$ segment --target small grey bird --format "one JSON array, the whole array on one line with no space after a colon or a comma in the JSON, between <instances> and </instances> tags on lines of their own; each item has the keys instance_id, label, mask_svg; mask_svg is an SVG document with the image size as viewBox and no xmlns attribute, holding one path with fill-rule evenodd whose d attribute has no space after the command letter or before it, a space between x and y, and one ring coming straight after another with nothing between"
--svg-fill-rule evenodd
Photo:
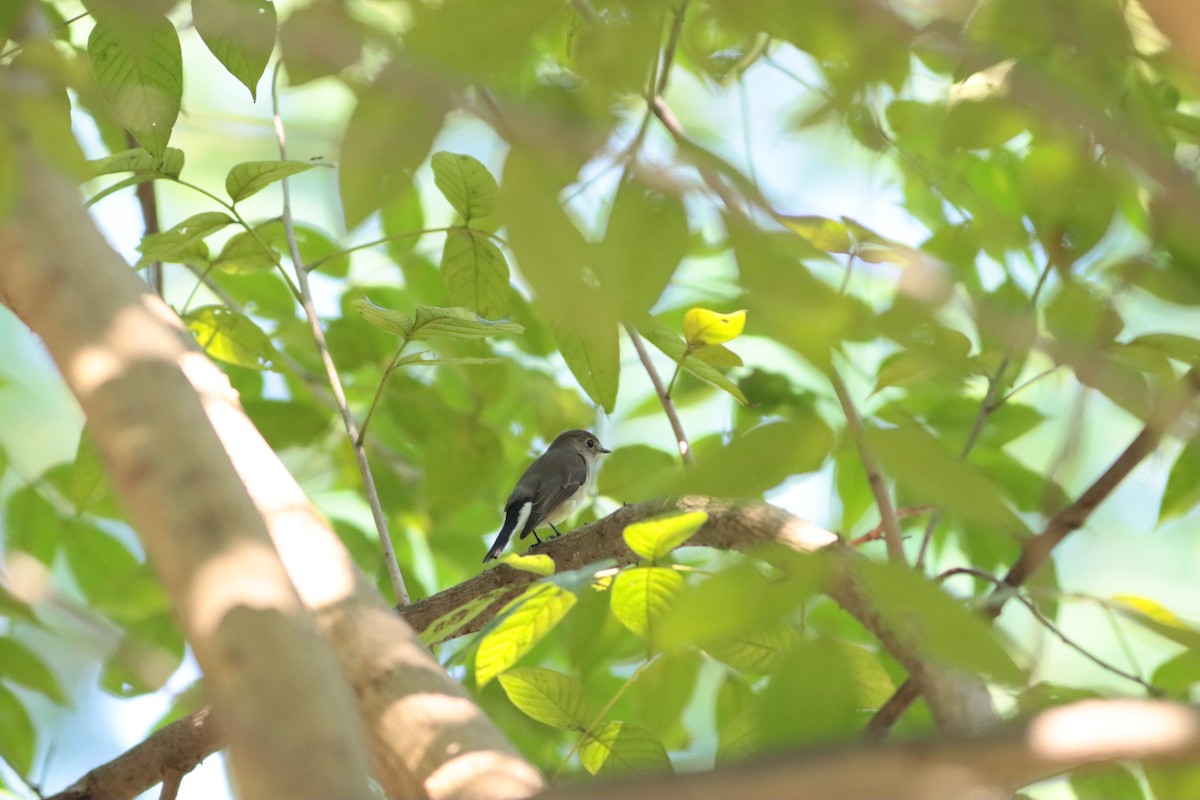
<instances>
[{"instance_id":1,"label":"small grey bird","mask_svg":"<svg viewBox=\"0 0 1200 800\"><path fill-rule=\"evenodd\" d=\"M515 530L519 530L521 540L532 532L540 544L535 528L547 524L559 535L555 524L569 518L585 500L596 475L596 462L600 456L612 452L602 447L596 435L584 430L570 430L559 435L544 453L531 464L522 476L506 502L504 523L491 548L483 559L484 563L499 556Z\"/></svg>"}]
</instances>

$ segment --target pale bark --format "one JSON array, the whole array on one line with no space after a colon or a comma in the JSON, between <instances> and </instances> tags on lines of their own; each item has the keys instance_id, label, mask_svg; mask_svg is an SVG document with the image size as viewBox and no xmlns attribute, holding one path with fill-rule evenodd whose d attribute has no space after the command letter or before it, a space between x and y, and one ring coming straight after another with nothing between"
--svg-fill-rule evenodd
<instances>
[{"instance_id":1,"label":"pale bark","mask_svg":"<svg viewBox=\"0 0 1200 800\"><path fill-rule=\"evenodd\" d=\"M227 407L219 372L195 347L175 316L112 250L82 210L77 190L29 149L24 149L18 207L0 226L0 299L39 335L83 409L91 434L174 606L206 679L206 688L221 716L238 790L247 798L370 798L364 743L353 713L353 699L331 652L296 593L263 523L205 414L205 407Z\"/></svg>"},{"instance_id":2,"label":"pale bark","mask_svg":"<svg viewBox=\"0 0 1200 800\"><path fill-rule=\"evenodd\" d=\"M0 227L0 299L40 335L82 405L107 466L157 569L180 611L230 747L239 790L247 797L365 797L367 768L358 720L364 721L375 774L391 795L442 798L505 798L533 794L543 785L540 774L522 758L353 567L350 557L242 411L224 375L199 352L173 312L155 298L103 240L64 177L29 160L19 212ZM334 659L296 595L315 612L354 691L351 697Z\"/></svg>"}]
</instances>

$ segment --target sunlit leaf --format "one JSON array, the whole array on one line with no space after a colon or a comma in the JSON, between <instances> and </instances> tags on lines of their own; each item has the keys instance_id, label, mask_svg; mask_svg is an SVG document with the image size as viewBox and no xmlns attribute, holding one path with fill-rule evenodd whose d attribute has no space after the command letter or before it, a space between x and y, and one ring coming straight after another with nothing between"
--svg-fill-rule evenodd
<instances>
[{"instance_id":1,"label":"sunlit leaf","mask_svg":"<svg viewBox=\"0 0 1200 800\"><path fill-rule=\"evenodd\" d=\"M745 327L746 311L742 310L724 314L697 307L691 309L684 315L684 336L690 346L717 344L723 344L732 340L741 334Z\"/></svg>"},{"instance_id":2,"label":"sunlit leaf","mask_svg":"<svg viewBox=\"0 0 1200 800\"><path fill-rule=\"evenodd\" d=\"M555 562L550 556L542 554L529 555L517 553L508 553L499 559L499 563L505 564L517 570L544 576L549 576L555 574Z\"/></svg>"},{"instance_id":3,"label":"sunlit leaf","mask_svg":"<svg viewBox=\"0 0 1200 800\"><path fill-rule=\"evenodd\" d=\"M687 346L684 340L655 318L647 318L638 324L638 331L657 348L677 362L684 357ZM683 369L695 376L727 392L742 403L746 403L745 397L736 384L715 367L699 359L688 356L684 361Z\"/></svg>"},{"instance_id":4,"label":"sunlit leaf","mask_svg":"<svg viewBox=\"0 0 1200 800\"><path fill-rule=\"evenodd\" d=\"M427 644L434 644L454 638L461 629L481 614L507 591L503 588L497 588L472 599L463 605L437 618L420 633L421 641Z\"/></svg>"},{"instance_id":5,"label":"sunlit leaf","mask_svg":"<svg viewBox=\"0 0 1200 800\"><path fill-rule=\"evenodd\" d=\"M587 705L583 686L577 679L552 670L538 667L514 668L499 675L498 679L509 700L529 717L552 727L582 731L587 723Z\"/></svg>"},{"instance_id":6,"label":"sunlit leaf","mask_svg":"<svg viewBox=\"0 0 1200 800\"><path fill-rule=\"evenodd\" d=\"M681 573L669 567L633 567L621 571L614 579L610 596L612 612L623 625L638 636L655 638L659 623L663 616L683 592L686 583Z\"/></svg>"},{"instance_id":7,"label":"sunlit leaf","mask_svg":"<svg viewBox=\"0 0 1200 800\"><path fill-rule=\"evenodd\" d=\"M819 216L783 216L778 219L788 228L802 237L818 249L834 253L849 253L853 245L851 237L845 224L839 221Z\"/></svg>"},{"instance_id":8,"label":"sunlit leaf","mask_svg":"<svg viewBox=\"0 0 1200 800\"><path fill-rule=\"evenodd\" d=\"M481 641L475 659L476 680L480 687L486 685L490 680L511 667L550 632L575 604L577 599L574 594L553 584L540 583L532 586L506 607L509 612Z\"/></svg>"},{"instance_id":9,"label":"sunlit leaf","mask_svg":"<svg viewBox=\"0 0 1200 800\"><path fill-rule=\"evenodd\" d=\"M628 722L609 722L588 736L579 750L581 763L589 773L616 776L653 772L671 771L670 761L661 742L645 729Z\"/></svg>"},{"instance_id":10,"label":"sunlit leaf","mask_svg":"<svg viewBox=\"0 0 1200 800\"><path fill-rule=\"evenodd\" d=\"M413 318L400 312L380 307L364 297L354 300L354 305L368 322L381 329L404 337L411 340L420 340L438 336L463 339L484 338L504 333L518 334L524 331L523 327L513 322L486 320L464 308L443 308L428 306L417 306Z\"/></svg>"},{"instance_id":11,"label":"sunlit leaf","mask_svg":"<svg viewBox=\"0 0 1200 800\"><path fill-rule=\"evenodd\" d=\"M623 536L628 547L642 558L656 563L686 541L708 521L708 514L702 510L653 519L631 524L624 529Z\"/></svg>"},{"instance_id":12,"label":"sunlit leaf","mask_svg":"<svg viewBox=\"0 0 1200 800\"><path fill-rule=\"evenodd\" d=\"M1194 649L1200 648L1200 631L1185 622L1177 615L1158 602L1146 597L1124 594L1112 597L1112 606L1117 612L1166 638Z\"/></svg>"},{"instance_id":13,"label":"sunlit leaf","mask_svg":"<svg viewBox=\"0 0 1200 800\"><path fill-rule=\"evenodd\" d=\"M278 355L269 337L248 317L224 306L203 306L186 313L183 318L188 329L192 331L201 347L212 357L221 361L258 370L270 370L276 367Z\"/></svg>"}]
</instances>

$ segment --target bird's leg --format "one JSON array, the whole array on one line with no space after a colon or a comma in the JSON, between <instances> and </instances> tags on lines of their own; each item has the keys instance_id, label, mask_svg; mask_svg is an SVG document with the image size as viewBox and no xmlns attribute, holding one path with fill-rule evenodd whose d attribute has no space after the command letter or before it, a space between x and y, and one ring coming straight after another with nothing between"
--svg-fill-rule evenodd
<instances>
[{"instance_id":1,"label":"bird's leg","mask_svg":"<svg viewBox=\"0 0 1200 800\"><path fill-rule=\"evenodd\" d=\"M536 532L536 530L532 530L534 531L530 531L534 536L537 543L541 545L542 541Z\"/></svg>"},{"instance_id":2,"label":"bird's leg","mask_svg":"<svg viewBox=\"0 0 1200 800\"><path fill-rule=\"evenodd\" d=\"M551 523L550 526L554 531L556 536L561 536L561 532Z\"/></svg>"}]
</instances>

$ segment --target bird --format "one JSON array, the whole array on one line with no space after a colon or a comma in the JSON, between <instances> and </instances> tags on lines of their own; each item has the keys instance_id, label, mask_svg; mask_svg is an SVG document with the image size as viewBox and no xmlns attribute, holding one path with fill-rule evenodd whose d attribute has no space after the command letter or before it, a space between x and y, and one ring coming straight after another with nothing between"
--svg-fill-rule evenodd
<instances>
[{"instance_id":1,"label":"bird","mask_svg":"<svg viewBox=\"0 0 1200 800\"><path fill-rule=\"evenodd\" d=\"M578 429L567 431L557 436L544 453L527 468L506 501L504 522L493 544L483 559L483 563L498 557L507 544L513 532L519 530L519 538L523 539L531 532L540 544L535 528L548 524L560 536L556 524L570 517L585 500L596 474L596 462L601 456L612 452L602 446L594 433Z\"/></svg>"}]
</instances>

